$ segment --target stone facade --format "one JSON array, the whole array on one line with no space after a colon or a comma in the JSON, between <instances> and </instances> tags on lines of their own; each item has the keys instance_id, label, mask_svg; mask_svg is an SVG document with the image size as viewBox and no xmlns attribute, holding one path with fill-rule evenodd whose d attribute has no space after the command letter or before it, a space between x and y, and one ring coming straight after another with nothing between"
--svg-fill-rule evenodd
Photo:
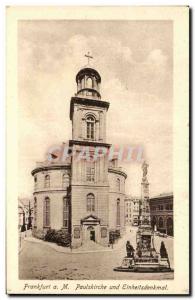
<instances>
[{"instance_id":1,"label":"stone facade","mask_svg":"<svg viewBox=\"0 0 195 300\"><path fill-rule=\"evenodd\" d=\"M101 78L98 72L94 69L87 67L79 71L76 77L77 87L77 92L75 96L71 98L70 107L70 119L72 122L72 139L68 143L72 153L77 153L63 163L56 160L39 164L32 172L34 179L34 232L41 231L46 232L49 228L58 230L64 229L71 233L71 243L72 247L79 247L88 240L93 240L94 242L107 246L109 239L109 230L118 230L122 233L124 229L124 210L125 188L125 180L127 176L122 169L117 166L117 160L109 161L108 155L99 155L96 160L91 159L98 152L100 147L108 151L111 145L106 142L106 116L109 106L109 102L101 100L100 89Z\"/></svg>"},{"instance_id":2,"label":"stone facade","mask_svg":"<svg viewBox=\"0 0 195 300\"><path fill-rule=\"evenodd\" d=\"M138 226L139 218L140 203L140 199L135 197L126 197L125 200L125 225L127 225Z\"/></svg>"},{"instance_id":3,"label":"stone facade","mask_svg":"<svg viewBox=\"0 0 195 300\"><path fill-rule=\"evenodd\" d=\"M150 198L150 203L151 223L152 227L158 231L169 235L172 236L174 235L173 218L173 194L171 193L169 194L162 194L155 197Z\"/></svg>"}]
</instances>

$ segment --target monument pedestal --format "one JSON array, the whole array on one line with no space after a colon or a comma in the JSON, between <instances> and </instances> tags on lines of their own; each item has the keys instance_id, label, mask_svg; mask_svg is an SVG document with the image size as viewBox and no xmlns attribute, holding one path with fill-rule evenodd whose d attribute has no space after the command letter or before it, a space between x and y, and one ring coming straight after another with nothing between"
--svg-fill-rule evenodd
<instances>
[{"instance_id":1,"label":"monument pedestal","mask_svg":"<svg viewBox=\"0 0 195 300\"><path fill-rule=\"evenodd\" d=\"M143 172L143 176L141 184L141 200L139 220L139 225L138 230L136 236L136 252L134 258L124 258L121 266L113 269L116 271L137 272L168 272L172 271L169 262L167 254L167 258L161 258L160 254L156 252L154 245L154 235L153 231L151 227L150 216L149 193L149 184L146 176L147 174L147 169L148 165L144 162L142 166Z\"/></svg>"}]
</instances>

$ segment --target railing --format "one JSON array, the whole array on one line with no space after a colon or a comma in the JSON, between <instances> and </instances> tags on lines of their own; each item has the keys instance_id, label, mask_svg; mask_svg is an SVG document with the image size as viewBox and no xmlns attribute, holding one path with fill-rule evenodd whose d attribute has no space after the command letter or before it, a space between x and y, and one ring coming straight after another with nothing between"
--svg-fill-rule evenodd
<instances>
[{"instance_id":1,"label":"railing","mask_svg":"<svg viewBox=\"0 0 195 300\"><path fill-rule=\"evenodd\" d=\"M50 161L40 162L36 162L36 168L41 167L57 165L68 165L70 163L67 159L66 161Z\"/></svg>"}]
</instances>

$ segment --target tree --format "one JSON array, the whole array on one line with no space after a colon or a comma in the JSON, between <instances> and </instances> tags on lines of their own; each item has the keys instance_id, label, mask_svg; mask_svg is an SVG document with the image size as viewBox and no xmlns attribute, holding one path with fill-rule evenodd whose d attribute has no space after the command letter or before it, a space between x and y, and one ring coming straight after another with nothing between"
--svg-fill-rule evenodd
<instances>
[{"instance_id":1,"label":"tree","mask_svg":"<svg viewBox=\"0 0 195 300\"><path fill-rule=\"evenodd\" d=\"M33 207L30 206L30 202L29 200L28 213L28 220L27 229L31 229L32 227L32 217Z\"/></svg>"}]
</instances>

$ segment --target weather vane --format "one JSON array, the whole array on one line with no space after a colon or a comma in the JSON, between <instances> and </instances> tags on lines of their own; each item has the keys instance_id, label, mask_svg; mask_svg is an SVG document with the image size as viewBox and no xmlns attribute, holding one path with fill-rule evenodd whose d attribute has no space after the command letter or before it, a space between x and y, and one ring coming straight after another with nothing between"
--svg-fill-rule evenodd
<instances>
[{"instance_id":1,"label":"weather vane","mask_svg":"<svg viewBox=\"0 0 195 300\"><path fill-rule=\"evenodd\" d=\"M88 59L88 64L90 64L90 59L94 59L93 58L90 54L90 53L89 51L86 55L85 53L85 57L89 58Z\"/></svg>"}]
</instances>

